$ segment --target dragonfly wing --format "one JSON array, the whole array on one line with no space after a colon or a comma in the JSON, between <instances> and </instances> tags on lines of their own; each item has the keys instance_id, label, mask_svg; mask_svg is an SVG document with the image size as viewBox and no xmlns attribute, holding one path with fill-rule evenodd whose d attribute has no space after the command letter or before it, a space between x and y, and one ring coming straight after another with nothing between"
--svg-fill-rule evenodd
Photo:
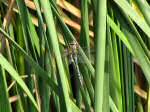
<instances>
[{"instance_id":1,"label":"dragonfly wing","mask_svg":"<svg viewBox=\"0 0 150 112\"><path fill-rule=\"evenodd\" d=\"M90 60L92 64L94 64L95 58L95 49L90 49L90 59L88 60ZM82 58L81 54L79 52L78 55L78 63L85 63L83 59ZM86 54L86 50L84 50L85 55Z\"/></svg>"}]
</instances>

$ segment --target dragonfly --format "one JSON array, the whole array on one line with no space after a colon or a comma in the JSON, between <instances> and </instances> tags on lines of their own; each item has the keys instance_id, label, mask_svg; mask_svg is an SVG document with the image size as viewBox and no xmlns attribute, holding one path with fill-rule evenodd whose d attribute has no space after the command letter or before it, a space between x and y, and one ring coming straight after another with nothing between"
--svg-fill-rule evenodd
<instances>
[{"instance_id":1,"label":"dragonfly","mask_svg":"<svg viewBox=\"0 0 150 112\"><path fill-rule=\"evenodd\" d=\"M78 64L82 63L83 65L84 63L82 60L80 55L78 51L79 47L78 43L76 42L71 42L73 43L69 43L67 48L66 48L64 52L66 53L64 53L65 55L63 56L67 56L69 64L69 69L71 81L72 91L73 89L73 95L75 99L77 97L77 93L79 90L82 85L83 87L84 82L83 80L83 76L81 74ZM92 52L94 53L93 50Z\"/></svg>"},{"instance_id":2,"label":"dragonfly","mask_svg":"<svg viewBox=\"0 0 150 112\"><path fill-rule=\"evenodd\" d=\"M76 42L72 42L71 44L70 42L68 46L70 47L66 47L62 55L63 58L66 57L68 58L69 62L71 62L73 57L77 58L76 61L77 59L78 63L80 63L84 64L85 63L82 58L81 54L78 52L79 46L80 45ZM92 48L90 50L90 59L89 59L92 65L94 65L95 57L95 50L96 49ZM88 49L86 47L82 47L83 51L84 49L85 55L88 51Z\"/></svg>"}]
</instances>

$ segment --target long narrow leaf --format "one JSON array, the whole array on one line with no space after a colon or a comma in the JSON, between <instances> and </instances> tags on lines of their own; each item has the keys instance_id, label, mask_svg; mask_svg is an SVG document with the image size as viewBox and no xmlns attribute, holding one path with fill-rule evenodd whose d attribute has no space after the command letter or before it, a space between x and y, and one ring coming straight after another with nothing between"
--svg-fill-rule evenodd
<instances>
[{"instance_id":1,"label":"long narrow leaf","mask_svg":"<svg viewBox=\"0 0 150 112\"><path fill-rule=\"evenodd\" d=\"M95 107L95 112L102 112L103 104L103 94L104 78L104 74L105 58L105 50L106 34L106 17L107 11L106 7L107 3L107 0L98 0L97 3L98 1L97 10L97 16L96 21L97 25L96 29L97 27L96 34L96 53L97 51L96 56L96 70L95 75L96 79L95 86L95 102L94 109Z\"/></svg>"}]
</instances>

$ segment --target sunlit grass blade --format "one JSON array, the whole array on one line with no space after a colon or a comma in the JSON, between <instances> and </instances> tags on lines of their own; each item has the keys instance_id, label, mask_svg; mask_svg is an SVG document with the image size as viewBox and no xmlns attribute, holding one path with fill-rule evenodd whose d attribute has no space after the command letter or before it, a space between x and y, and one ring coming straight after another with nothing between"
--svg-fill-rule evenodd
<instances>
[{"instance_id":1,"label":"sunlit grass blade","mask_svg":"<svg viewBox=\"0 0 150 112\"><path fill-rule=\"evenodd\" d=\"M105 56L106 54L105 63L105 68L104 83L105 87L103 89L103 95L104 93L103 102L103 112L109 112L110 110L110 108L106 108L106 106L110 103L109 100L110 96L109 98L110 94L110 85L109 87L110 81L109 79L110 75L110 65L107 63L110 63L110 46L108 40L109 32L108 31L109 27L108 26L106 31L107 31L106 37L107 35L106 44L106 51Z\"/></svg>"},{"instance_id":2,"label":"sunlit grass blade","mask_svg":"<svg viewBox=\"0 0 150 112\"><path fill-rule=\"evenodd\" d=\"M113 112L119 112L116 106L113 102L112 98L110 96L109 100L109 103L110 107Z\"/></svg>"},{"instance_id":3,"label":"sunlit grass blade","mask_svg":"<svg viewBox=\"0 0 150 112\"><path fill-rule=\"evenodd\" d=\"M94 106L95 112L102 112L103 104L103 96L104 80L104 76L105 60L105 50L106 34L106 22L107 6L107 0L100 0L98 1L97 2L97 7L96 24L97 24L96 29L97 27L96 32L96 37L95 35L96 39L96 63L95 78L96 78L95 83L95 102Z\"/></svg>"},{"instance_id":4,"label":"sunlit grass blade","mask_svg":"<svg viewBox=\"0 0 150 112\"><path fill-rule=\"evenodd\" d=\"M142 14L144 17L148 25L150 26L150 14L149 16L150 7L146 0L140 1L142 0L135 0L135 1L140 9L140 10L142 13Z\"/></svg>"}]
</instances>

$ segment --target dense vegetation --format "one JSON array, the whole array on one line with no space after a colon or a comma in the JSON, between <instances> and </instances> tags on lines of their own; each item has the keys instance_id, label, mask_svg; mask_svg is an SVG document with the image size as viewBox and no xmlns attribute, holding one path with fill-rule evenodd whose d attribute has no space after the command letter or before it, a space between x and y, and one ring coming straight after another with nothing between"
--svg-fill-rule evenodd
<instances>
[{"instance_id":1,"label":"dense vegetation","mask_svg":"<svg viewBox=\"0 0 150 112\"><path fill-rule=\"evenodd\" d=\"M150 14L150 9L149 2L145 0L0 0L0 112L83 112L150 112L150 92L149 88L150 80Z\"/></svg>"}]
</instances>

